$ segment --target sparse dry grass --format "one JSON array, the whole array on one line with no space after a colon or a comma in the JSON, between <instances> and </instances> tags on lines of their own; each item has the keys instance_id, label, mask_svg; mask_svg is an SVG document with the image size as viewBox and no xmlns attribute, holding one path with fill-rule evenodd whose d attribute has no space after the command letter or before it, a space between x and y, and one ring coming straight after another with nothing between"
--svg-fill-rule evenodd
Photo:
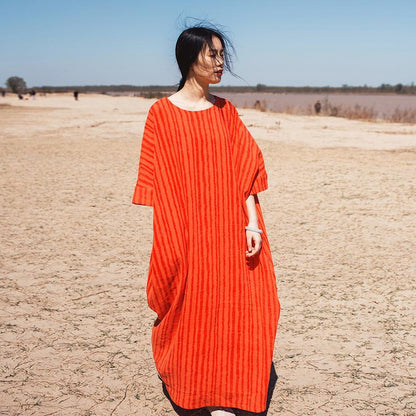
<instances>
[{"instance_id":1,"label":"sparse dry grass","mask_svg":"<svg viewBox=\"0 0 416 416\"><path fill-rule=\"evenodd\" d=\"M416 123L416 110L404 109L402 109L396 108L392 116L388 118L387 117L387 121L394 122L405 123L409 123L413 124Z\"/></svg>"},{"instance_id":2,"label":"sparse dry grass","mask_svg":"<svg viewBox=\"0 0 416 416\"><path fill-rule=\"evenodd\" d=\"M378 112L371 107L359 106L361 105L348 106L336 105L325 99L322 103L322 109L319 115L335 117L341 117L353 120L360 120L373 122L379 120L395 123L401 123L416 124L416 110L396 108L391 116L385 115L383 117L379 117ZM284 113L295 115L316 115L313 105L303 106L296 106L292 105L285 108ZM252 105L245 104L244 108L253 108L263 112L267 111L274 112L273 110L268 110L266 100L258 100Z\"/></svg>"}]
</instances>

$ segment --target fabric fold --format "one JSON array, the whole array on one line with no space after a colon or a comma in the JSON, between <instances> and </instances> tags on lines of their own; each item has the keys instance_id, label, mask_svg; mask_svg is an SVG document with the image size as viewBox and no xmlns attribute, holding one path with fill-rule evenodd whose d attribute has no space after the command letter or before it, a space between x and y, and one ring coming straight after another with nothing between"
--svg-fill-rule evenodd
<instances>
[{"instance_id":1,"label":"fabric fold","mask_svg":"<svg viewBox=\"0 0 416 416\"><path fill-rule=\"evenodd\" d=\"M280 310L275 276L269 243L258 199L255 194L259 225L263 232L262 250L249 261L245 254L247 248L245 200L248 196L267 189L267 176L262 153L231 102L218 96L213 107L199 111L182 110L165 97L151 105L145 125L141 147L138 176L132 203L153 206L153 244L149 267L147 286L147 304L158 316L152 328L152 348L156 369L173 401L182 408L193 409L209 406L231 407L259 413L265 410L275 336Z\"/></svg>"}]
</instances>

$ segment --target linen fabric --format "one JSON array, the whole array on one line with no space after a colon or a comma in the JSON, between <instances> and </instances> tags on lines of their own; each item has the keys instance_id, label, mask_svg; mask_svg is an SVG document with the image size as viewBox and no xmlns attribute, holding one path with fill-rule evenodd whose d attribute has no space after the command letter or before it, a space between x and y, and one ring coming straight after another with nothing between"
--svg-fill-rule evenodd
<instances>
[{"instance_id":1,"label":"linen fabric","mask_svg":"<svg viewBox=\"0 0 416 416\"><path fill-rule=\"evenodd\" d=\"M226 99L215 96L215 104L206 110L190 111L179 108L166 97L159 99L149 109L142 138L137 182L132 203L153 207L153 242L148 271L147 290L148 305L157 315L152 331L152 348L156 369L174 402L182 408L191 409L208 406L232 407L254 412L262 412L266 409L267 392L280 308L273 262L262 212L257 194L268 188L268 179L262 152L240 118L234 105ZM254 195L259 227L263 231L261 252L252 258L245 257L247 247L245 226L249 223L246 200L250 194Z\"/></svg>"}]
</instances>

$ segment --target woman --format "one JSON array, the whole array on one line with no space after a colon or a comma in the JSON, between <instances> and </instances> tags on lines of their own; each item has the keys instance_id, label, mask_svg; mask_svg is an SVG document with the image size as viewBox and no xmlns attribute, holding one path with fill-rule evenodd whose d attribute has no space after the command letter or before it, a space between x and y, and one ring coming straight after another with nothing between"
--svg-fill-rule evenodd
<instances>
[{"instance_id":1,"label":"woman","mask_svg":"<svg viewBox=\"0 0 416 416\"><path fill-rule=\"evenodd\" d=\"M229 70L229 42L219 30L198 26L183 30L176 43L176 57L182 76L177 93L154 102L149 110L142 140L137 183L133 198L135 204L153 206L153 245L150 260L147 288L148 305L158 314L152 330L152 345L156 368L175 409L198 409L216 416L237 414L238 409L253 412L265 412L275 338L280 310L272 258L257 193L268 188L267 175L261 151L238 115L236 108L227 100L209 93L209 84L219 84L225 67Z\"/></svg>"}]
</instances>

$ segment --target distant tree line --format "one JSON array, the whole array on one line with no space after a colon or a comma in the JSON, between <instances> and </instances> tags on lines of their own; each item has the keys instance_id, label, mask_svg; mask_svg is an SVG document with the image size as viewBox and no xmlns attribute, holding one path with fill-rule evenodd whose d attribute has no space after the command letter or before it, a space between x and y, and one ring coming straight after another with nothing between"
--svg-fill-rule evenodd
<instances>
[{"instance_id":1,"label":"distant tree line","mask_svg":"<svg viewBox=\"0 0 416 416\"><path fill-rule=\"evenodd\" d=\"M413 81L410 85L405 85L400 83L395 85L383 84L377 87L370 87L366 85L360 86L351 86L344 84L340 87L332 87L328 86L316 87L307 86L299 87L292 87L284 86L286 87L269 86L262 84L257 84L254 91L252 91L253 87L248 87L252 90L244 90L241 92L260 92L283 93L356 93L383 93L406 94L416 94L416 87ZM247 87L240 87L244 89Z\"/></svg>"},{"instance_id":2,"label":"distant tree line","mask_svg":"<svg viewBox=\"0 0 416 416\"><path fill-rule=\"evenodd\" d=\"M316 87L307 86L301 87L277 86L269 86L262 84L258 84L255 86L212 86L209 88L214 91L233 92L246 92L291 93L366 93L373 93L409 94L407 95L416 94L416 85L413 83L409 85L399 84L393 85L387 84L383 84L378 87L360 86L350 86L345 84L340 87L332 87L328 86ZM69 92L75 90L85 93L101 93L106 94L111 92L116 93L129 92L144 96L150 96L167 95L176 91L177 87L173 86L154 85L146 86L122 85L93 85L89 86L67 86L63 87L51 86L34 87L37 91L44 92Z\"/></svg>"},{"instance_id":3,"label":"distant tree line","mask_svg":"<svg viewBox=\"0 0 416 416\"><path fill-rule=\"evenodd\" d=\"M47 93L71 92L76 90L82 93L98 93L102 94L121 93L133 93L139 96L150 96L147 98L152 98L158 96L168 95L177 89L173 86L161 86L153 85L145 86L123 85L94 85L78 86L75 85L71 86L49 86L33 87L37 91Z\"/></svg>"},{"instance_id":4,"label":"distant tree line","mask_svg":"<svg viewBox=\"0 0 416 416\"><path fill-rule=\"evenodd\" d=\"M317 87L305 86L301 87L279 86L268 86L260 83L255 86L211 86L211 90L220 92L251 93L259 92L276 93L333 93L374 94L379 93L386 94L395 94L412 95L416 94L416 87L413 82L408 85L399 83L395 85L383 84L377 87L370 87L366 85L360 86L350 86L345 84L340 87L333 87L327 86ZM19 77L14 76L9 78L6 82L7 89L15 93L26 93L30 90L47 93L71 92L76 90L82 93L100 93L104 94L129 93L149 98L156 98L171 94L177 90L177 86L150 85L148 86L123 85L93 85L79 86L75 85L71 86L38 86L28 89L24 80Z\"/></svg>"}]
</instances>

